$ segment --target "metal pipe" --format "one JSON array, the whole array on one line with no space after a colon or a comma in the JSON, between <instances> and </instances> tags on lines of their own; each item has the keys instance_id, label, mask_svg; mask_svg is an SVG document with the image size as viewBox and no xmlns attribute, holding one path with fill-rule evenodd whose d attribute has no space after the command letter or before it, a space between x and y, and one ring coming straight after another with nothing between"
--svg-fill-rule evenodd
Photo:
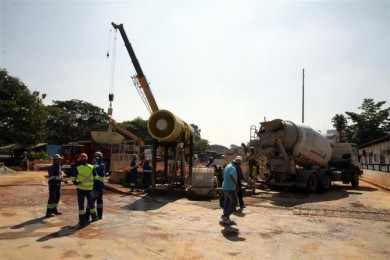
<instances>
[{"instance_id":1,"label":"metal pipe","mask_svg":"<svg viewBox=\"0 0 390 260\"><path fill-rule=\"evenodd\" d=\"M305 79L305 72L303 67L302 72L302 123L304 123L304 112L305 106L304 108L305 104L305 87L304 83Z\"/></svg>"}]
</instances>

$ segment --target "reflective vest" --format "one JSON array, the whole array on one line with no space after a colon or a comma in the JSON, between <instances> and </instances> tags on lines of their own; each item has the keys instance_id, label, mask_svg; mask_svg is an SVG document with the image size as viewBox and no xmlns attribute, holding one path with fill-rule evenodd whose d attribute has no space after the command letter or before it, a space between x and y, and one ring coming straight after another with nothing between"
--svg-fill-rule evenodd
<instances>
[{"instance_id":1,"label":"reflective vest","mask_svg":"<svg viewBox=\"0 0 390 260\"><path fill-rule=\"evenodd\" d=\"M94 175L94 180L102 182L104 182L104 177L97 175L95 177Z\"/></svg>"},{"instance_id":2,"label":"reflective vest","mask_svg":"<svg viewBox=\"0 0 390 260\"><path fill-rule=\"evenodd\" d=\"M93 190L93 180L94 182L93 173L93 166L89 164L85 164L87 165L81 165L77 167L78 174L76 178L76 179L79 183L77 186L78 189L85 190Z\"/></svg>"}]
</instances>

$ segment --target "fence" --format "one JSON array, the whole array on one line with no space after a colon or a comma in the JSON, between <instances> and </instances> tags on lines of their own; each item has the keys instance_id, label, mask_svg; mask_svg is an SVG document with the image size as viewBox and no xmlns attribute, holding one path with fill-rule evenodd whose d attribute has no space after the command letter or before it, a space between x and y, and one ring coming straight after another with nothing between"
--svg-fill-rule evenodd
<instances>
[{"instance_id":1,"label":"fence","mask_svg":"<svg viewBox=\"0 0 390 260\"><path fill-rule=\"evenodd\" d=\"M374 163L368 164L361 163L360 165L362 169L374 170L384 172L390 173L390 164L383 164L379 163L373 164Z\"/></svg>"}]
</instances>

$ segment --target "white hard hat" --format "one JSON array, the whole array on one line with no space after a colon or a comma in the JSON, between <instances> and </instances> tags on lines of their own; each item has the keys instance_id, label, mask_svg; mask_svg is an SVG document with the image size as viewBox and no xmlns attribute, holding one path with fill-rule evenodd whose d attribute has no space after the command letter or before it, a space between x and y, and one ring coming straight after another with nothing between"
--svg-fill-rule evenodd
<instances>
[{"instance_id":1,"label":"white hard hat","mask_svg":"<svg viewBox=\"0 0 390 260\"><path fill-rule=\"evenodd\" d=\"M240 156L236 156L234 160L234 161L238 162L236 161L240 161L241 162L242 161L242 157Z\"/></svg>"},{"instance_id":2,"label":"white hard hat","mask_svg":"<svg viewBox=\"0 0 390 260\"><path fill-rule=\"evenodd\" d=\"M95 157L102 158L103 158L103 153L99 151L98 151L96 152L95 153Z\"/></svg>"},{"instance_id":3,"label":"white hard hat","mask_svg":"<svg viewBox=\"0 0 390 260\"><path fill-rule=\"evenodd\" d=\"M63 158L60 154L56 154L52 156L52 159L57 160L63 159Z\"/></svg>"}]
</instances>

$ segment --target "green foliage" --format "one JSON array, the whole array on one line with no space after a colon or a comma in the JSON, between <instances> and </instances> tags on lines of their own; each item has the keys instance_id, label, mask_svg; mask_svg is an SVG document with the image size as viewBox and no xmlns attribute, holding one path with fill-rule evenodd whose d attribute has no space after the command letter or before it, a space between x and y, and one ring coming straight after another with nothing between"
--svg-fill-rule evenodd
<instances>
[{"instance_id":1,"label":"green foliage","mask_svg":"<svg viewBox=\"0 0 390 260\"><path fill-rule=\"evenodd\" d=\"M360 111L359 113L353 112L346 112L348 118L351 123L350 125L346 125L344 132L345 141L353 143L360 145L370 141L381 137L385 135L385 131L390 130L390 107L385 108L386 102L384 101L375 102L373 99L364 99L361 106L359 107ZM339 126L343 127L342 119L337 115L332 119L332 121L337 130ZM333 121L337 117L340 122Z\"/></svg>"},{"instance_id":2,"label":"green foliage","mask_svg":"<svg viewBox=\"0 0 390 260\"><path fill-rule=\"evenodd\" d=\"M81 140L90 138L90 131L105 130L108 128L108 115L102 109L82 100L72 99L73 100L61 101L53 101L53 105L48 106L47 109L48 113L47 126L48 131L47 138L48 143L62 144L67 142Z\"/></svg>"},{"instance_id":3,"label":"green foliage","mask_svg":"<svg viewBox=\"0 0 390 260\"><path fill-rule=\"evenodd\" d=\"M385 134L386 121L389 120L390 107L382 108L386 103L385 101L376 102L372 99L364 99L362 105L358 108L362 111L360 113L346 112L352 122L352 124L349 130L351 140L358 144L362 144L381 137Z\"/></svg>"},{"instance_id":4,"label":"green foliage","mask_svg":"<svg viewBox=\"0 0 390 260\"><path fill-rule=\"evenodd\" d=\"M119 124L137 136L144 140L145 144L151 144L153 139L152 138L149 133L147 129L147 120L142 119L141 117L138 117L130 121L125 121Z\"/></svg>"},{"instance_id":5,"label":"green foliage","mask_svg":"<svg viewBox=\"0 0 390 260\"><path fill-rule=\"evenodd\" d=\"M31 93L27 87L18 79L9 75L6 70L0 69L0 144L20 143L26 145L44 141L45 139L45 125L47 114L46 110L41 100L47 95L43 94L40 98L39 92L35 92Z\"/></svg>"},{"instance_id":6,"label":"green foliage","mask_svg":"<svg viewBox=\"0 0 390 260\"><path fill-rule=\"evenodd\" d=\"M51 158L49 156L48 153L41 151L43 152L31 152L31 159L38 159L47 160Z\"/></svg>"},{"instance_id":7,"label":"green foliage","mask_svg":"<svg viewBox=\"0 0 390 260\"><path fill-rule=\"evenodd\" d=\"M194 133L194 144L193 142L194 148L194 153L199 153L204 152L210 147L209 142L207 139L202 139L201 136L201 130L197 125L193 124L191 124L192 129L193 127Z\"/></svg>"},{"instance_id":8,"label":"green foliage","mask_svg":"<svg viewBox=\"0 0 390 260\"><path fill-rule=\"evenodd\" d=\"M346 117L342 114L336 114L332 119L333 126L335 127L339 135L340 141L341 143L343 139L343 134L347 126L347 121Z\"/></svg>"},{"instance_id":9,"label":"green foliage","mask_svg":"<svg viewBox=\"0 0 390 260\"><path fill-rule=\"evenodd\" d=\"M27 86L16 78L11 76L4 70L0 69L0 145L14 143L25 145L35 144L39 142L46 142L52 144L61 144L90 138L90 131L106 130L108 127L108 116L102 109L84 101L75 99L63 101L53 101L52 105L45 106L41 101L47 96L36 91L31 93ZM136 135L143 139L146 144L151 144L153 139L149 134L147 130L147 121L138 117L130 121L126 121L120 124ZM207 140L201 138L201 129L196 125L192 125L195 133L194 138L194 152L203 152L209 148L209 144ZM46 154L35 154L40 158L46 158Z\"/></svg>"}]
</instances>

